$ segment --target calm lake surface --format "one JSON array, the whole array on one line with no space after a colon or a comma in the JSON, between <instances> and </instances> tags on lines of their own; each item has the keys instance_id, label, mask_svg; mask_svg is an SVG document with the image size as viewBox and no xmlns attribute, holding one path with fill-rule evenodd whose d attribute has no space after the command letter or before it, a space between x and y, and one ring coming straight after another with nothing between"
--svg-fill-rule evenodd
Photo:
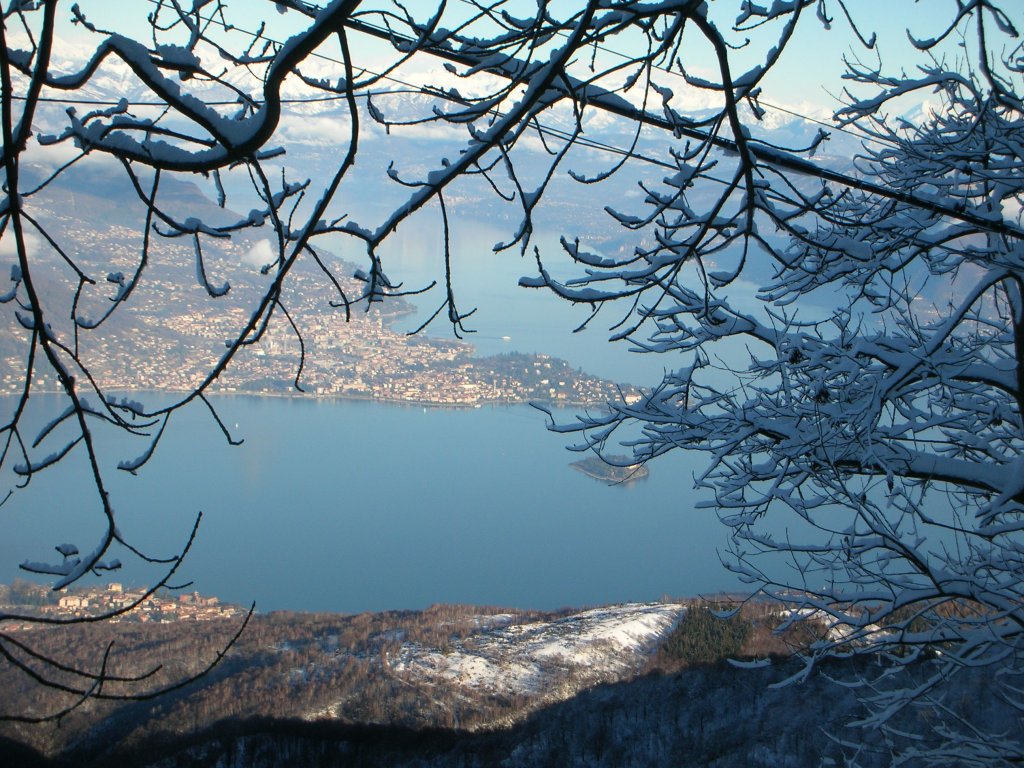
<instances>
[{"instance_id":1,"label":"calm lake surface","mask_svg":"<svg viewBox=\"0 0 1024 768\"><path fill-rule=\"evenodd\" d=\"M546 432L544 415L528 406L457 410L425 409L366 402L241 396L216 399L222 418L246 440L241 447L228 448L205 408L188 409L171 423L152 463L136 477L113 469L118 461L138 455L143 447L116 436L103 441L113 500L124 536L153 554L169 554L186 539L197 511L204 513L199 535L180 575L198 590L234 602L256 601L259 609L355 611L421 607L446 602L550 608L694 594L737 587L720 564L715 550L725 544L724 530L711 510L694 510L693 467L671 456L653 466L649 479L611 488L570 468L564 437ZM51 548L66 541L90 551L102 531L98 506L82 462L67 461L37 476L1 508L0 575L6 582L20 575L16 565L24 560L60 560ZM120 553L127 566L117 579L132 583L153 576ZM56 407L56 397L32 398L40 412Z\"/></svg>"}]
</instances>

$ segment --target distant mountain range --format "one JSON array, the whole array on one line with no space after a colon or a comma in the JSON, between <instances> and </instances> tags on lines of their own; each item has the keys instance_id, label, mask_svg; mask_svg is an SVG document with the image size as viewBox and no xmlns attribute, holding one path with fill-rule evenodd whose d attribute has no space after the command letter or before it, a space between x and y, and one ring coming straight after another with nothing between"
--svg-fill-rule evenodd
<instances>
[{"instance_id":1,"label":"distant mountain range","mask_svg":"<svg viewBox=\"0 0 1024 768\"><path fill-rule=\"evenodd\" d=\"M436 112L457 110L459 105L433 94L453 86L471 90L473 83L450 75L438 66L432 73L418 76L435 92L419 92L395 85L395 92L378 92L371 98L376 112L395 124L387 131L372 118L365 97L360 96L360 158L351 174L358 179L359 195L341 194L355 221L368 226L410 193L395 183L384 173L389 165L403 178L413 182L457 156L468 140L464 127L421 122ZM641 177L658 180L666 170L640 162L630 164L614 176L593 188L569 180L567 170L571 168L588 176L616 165L620 157L599 147L626 149L636 142L636 153L672 163L665 144L684 145L660 129L644 129L637 137L634 123L590 108L586 112L583 138L590 148L580 147L566 158L548 197L565 195L599 211L609 200L624 203L640 194L635 182ZM323 99L294 79L285 82L283 95L287 100L277 132L268 144L287 150L282 162L296 180L321 177L338 162L347 146L350 120L345 99ZM754 137L795 151L808 145L822 126L798 115L800 108L779 107L769 107L758 121L748 109L746 115ZM110 57L77 96L111 104L123 98L131 105L151 103L154 97L123 62ZM505 207L482 179L449 191L455 206L475 215L491 216ZM535 131L528 131L521 142L537 151L515 151L514 160L526 190L541 180L550 160ZM820 147L813 160L831 168L848 169L861 143L852 135L832 129L830 140ZM571 109L551 109L544 114L539 126L564 134L575 126ZM37 123L43 133L58 133L67 120L62 107L43 105ZM233 98L229 90L191 79L181 87L203 99ZM232 85L259 96L259 84L242 70L235 70L227 76ZM711 113L706 96L687 108L676 106L681 113L698 120ZM339 76L328 62L310 62L315 77ZM500 163L492 175L499 185L507 186ZM558 138L550 134L546 140L557 146ZM69 70L76 66L69 59L62 65ZM144 115L147 107L131 107ZM228 113L233 107L221 106Z\"/></svg>"}]
</instances>

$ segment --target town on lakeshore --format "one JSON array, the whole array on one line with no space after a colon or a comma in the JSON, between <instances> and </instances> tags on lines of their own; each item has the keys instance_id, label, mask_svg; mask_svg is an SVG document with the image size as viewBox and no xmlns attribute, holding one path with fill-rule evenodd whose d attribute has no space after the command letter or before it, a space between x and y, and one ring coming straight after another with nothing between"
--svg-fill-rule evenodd
<instances>
[{"instance_id":1,"label":"town on lakeshore","mask_svg":"<svg viewBox=\"0 0 1024 768\"><path fill-rule=\"evenodd\" d=\"M334 284L313 268L300 264L291 273L282 299L293 325L276 314L258 343L243 348L209 389L210 393L272 395L300 394L451 407L534 402L587 406L640 398L638 389L592 376L553 356L518 352L480 357L469 342L395 330L395 320L416 311L400 295L368 306L339 307L339 286L346 296L359 296L362 284L350 275L354 266L336 259ZM99 334L67 328L95 380L107 391L191 391L203 381L224 351L226 342L243 329L266 286L266 277L246 259L253 246L229 241L218 244L223 271L232 288L222 299L210 299L180 267L195 257L175 242L164 246L164 259L153 259L131 301L118 308ZM91 243L93 250L127 273L137 255L137 229L115 223L86 232L74 217L54 210L54 229L65 228L71 237ZM20 326L0 330L1 394L19 394L24 386L24 349ZM107 288L79 301L79 316L86 324L111 307ZM41 377L33 381L35 391L58 391L57 383ZM55 263L47 278L54 283L64 279Z\"/></svg>"},{"instance_id":2,"label":"town on lakeshore","mask_svg":"<svg viewBox=\"0 0 1024 768\"><path fill-rule=\"evenodd\" d=\"M38 628L42 625L31 617L67 619L113 614L107 621L114 623L169 623L181 621L205 621L243 616L248 610L235 605L221 603L217 597L204 596L196 592L179 592L162 589L147 597L145 588L128 588L117 582L56 592L46 586L23 580L17 580L11 585L0 584L0 617L5 618L4 631L12 631ZM25 616L24 619L6 619L4 613Z\"/></svg>"}]
</instances>

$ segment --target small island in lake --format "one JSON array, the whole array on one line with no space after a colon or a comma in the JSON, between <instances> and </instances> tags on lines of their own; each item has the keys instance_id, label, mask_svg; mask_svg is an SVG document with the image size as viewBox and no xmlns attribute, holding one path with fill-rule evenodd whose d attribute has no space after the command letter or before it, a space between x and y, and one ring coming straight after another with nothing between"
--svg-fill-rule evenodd
<instances>
[{"instance_id":1,"label":"small island in lake","mask_svg":"<svg viewBox=\"0 0 1024 768\"><path fill-rule=\"evenodd\" d=\"M616 455L608 456L607 460L595 455L570 463L571 467L595 479L604 481L609 484L626 483L645 478L650 474L646 465L637 463L627 464L629 457Z\"/></svg>"}]
</instances>

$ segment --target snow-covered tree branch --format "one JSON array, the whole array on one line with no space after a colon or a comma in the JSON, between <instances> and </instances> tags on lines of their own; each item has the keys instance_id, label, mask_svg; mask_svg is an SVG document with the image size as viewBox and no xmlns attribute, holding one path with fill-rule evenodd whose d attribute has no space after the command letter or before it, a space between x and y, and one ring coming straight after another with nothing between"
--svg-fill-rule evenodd
<instances>
[{"instance_id":1,"label":"snow-covered tree branch","mask_svg":"<svg viewBox=\"0 0 1024 768\"><path fill-rule=\"evenodd\" d=\"M554 429L586 436L578 449L602 451L620 435L641 462L681 449L707 452L709 466L697 479L734 535L730 565L761 592L797 606L793 621L826 621L832 630L806 654L808 670L823 658L879 654L887 663L860 681L876 713L862 725L888 729L895 758L922 764L970 764L1020 760L1023 746L1014 735L991 731L951 705L952 681L960 670L992 665L992 693L1020 718L1024 654L1021 541L1024 507L1024 305L1022 299L1024 236L1020 228L1024 162L1017 138L1022 132L1020 35L1007 11L989 3L963 3L940 37L913 41L923 56L919 76L884 74L884 68L849 63L847 100L834 117L863 138L854 173L893 193L884 195L850 185L810 182L743 151L723 174L724 191L705 196L709 161L680 157L678 173L647 189L646 211L616 213L624 225L649 233L653 244L618 264L599 263L566 244L567 254L587 269L583 277L557 282L546 273L523 281L576 301L607 302L625 295L636 296L638 310L617 335L633 337L649 352L693 354L694 363L670 374L643 399ZM908 737L898 726L900 712L918 706L933 710L934 732ZM963 41L970 54L951 65L938 52L947 37ZM756 296L736 299L743 278L760 281ZM722 84L737 102L744 90L735 83ZM923 111L906 113L927 98ZM733 118L738 137L747 130ZM692 199L713 201L698 209Z\"/></svg>"},{"instance_id":2,"label":"snow-covered tree branch","mask_svg":"<svg viewBox=\"0 0 1024 768\"><path fill-rule=\"evenodd\" d=\"M460 193L488 194L512 211L508 237L494 249L529 255L537 266L520 283L593 308L591 319L614 315L611 337L667 358L670 372L639 401L617 403L555 430L580 435L579 449L601 451L622 439L642 462L679 449L706 453L708 467L696 480L733 534L732 566L758 590L797 606L793 621L826 616L832 630L807 656L809 668L824 657L879 653L890 664L878 679L864 679L884 727L906 706L925 704L943 713L942 684L962 668L994 664L1008 705L1020 709L1024 394L1024 306L1021 41L1014 11L984 0L958 3L936 33L910 30L917 71L892 73L876 50L871 24L842 2L582 2L570 7L514 2L439 2L424 11L395 2L267 3L263 22L220 2L153 2L141 37L113 27L100 5L10 2L3 10L0 86L5 196L0 205L0 244L11 278L0 294L24 369L16 401L2 426L0 466L14 485L45 480L47 468L83 455L94 483L86 506L99 520L98 542L50 564L27 556L26 568L54 575L57 589L114 565L115 551L166 563L172 574L184 554L142 553L121 535L101 435L112 430L136 437L138 452L115 458L120 471L143 472L179 409L201 404L230 443L235 440L207 395L271 334L283 329L300 347L293 384L304 386L304 330L289 308L296 271L309 264L329 292L328 305L346 318L399 296L421 293L461 334L472 311L458 304L449 245ZM100 372L108 358L144 359L161 336L138 329L113 347L105 342L160 263L180 268L178 294L191 312L231 317L230 337L196 340L201 362L184 391L145 403L114 395ZM847 167L827 167L817 159L828 132L810 129L792 146L781 146L762 125L774 70L801 54L797 34L808 25L840 28L855 44L833 125L857 134L859 150ZM114 174L136 204L130 257L97 254L52 216L54 188L76 171ZM592 252L566 221L561 254L543 251L533 232L554 187L571 178L587 193L640 168L639 198L606 198L606 213L630 239L630 247L614 254ZM387 244L400 228L426 220L443 235L434 285L405 285L387 263ZM335 105L330 167L302 168L289 144L288 109L320 103ZM958 717L941 718L931 741L941 754L962 737L964 759L1020 758L1020 739L981 736ZM445 153L408 164L395 160L403 135L428 128L443 136ZM66 409L53 422L31 425L28 404L41 379L59 390ZM338 242L357 243L366 262L349 275L324 254ZM632 126L628 146L602 146L597 126L610 115ZM181 200L182 180L201 186L218 204L198 211ZM367 204L366 169L390 180L388 197ZM130 92L115 101L96 98L113 73ZM929 685L901 685L900 667L929 675ZM251 257L240 266L223 256L233 246ZM72 34L80 54L55 60ZM894 727L894 755L911 754ZM614 159L596 165L585 152L598 150Z\"/></svg>"}]
</instances>

